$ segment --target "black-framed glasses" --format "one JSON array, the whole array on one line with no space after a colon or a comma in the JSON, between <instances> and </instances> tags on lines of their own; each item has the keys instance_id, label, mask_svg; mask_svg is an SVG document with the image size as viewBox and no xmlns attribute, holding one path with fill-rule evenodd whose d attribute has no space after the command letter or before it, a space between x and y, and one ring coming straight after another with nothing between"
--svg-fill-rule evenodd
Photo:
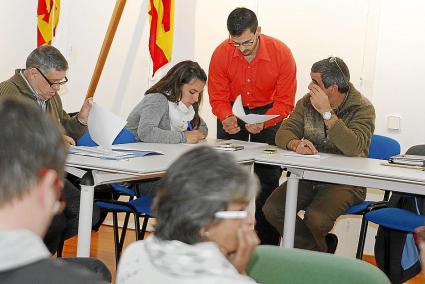
<instances>
[{"instance_id":1,"label":"black-framed glasses","mask_svg":"<svg viewBox=\"0 0 425 284\"><path fill-rule=\"evenodd\" d=\"M254 33L254 38L250 40L240 43L236 42L232 40L230 34L229 37L229 44L235 47L246 46L250 46L254 45L254 44L256 40L256 36Z\"/></svg>"},{"instance_id":2,"label":"black-framed glasses","mask_svg":"<svg viewBox=\"0 0 425 284\"><path fill-rule=\"evenodd\" d=\"M68 80L66 76L65 75L64 80L57 82L51 82L38 67L34 67L42 76L44 78L51 88L57 88L64 84L68 82Z\"/></svg>"}]
</instances>

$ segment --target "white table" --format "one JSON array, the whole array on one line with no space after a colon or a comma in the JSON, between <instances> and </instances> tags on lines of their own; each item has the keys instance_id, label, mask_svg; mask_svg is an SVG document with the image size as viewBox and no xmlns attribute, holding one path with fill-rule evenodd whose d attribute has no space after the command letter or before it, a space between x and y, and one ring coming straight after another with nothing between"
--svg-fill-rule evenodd
<instances>
[{"instance_id":1,"label":"white table","mask_svg":"<svg viewBox=\"0 0 425 284\"><path fill-rule=\"evenodd\" d=\"M116 145L117 148L122 147L126 149L147 150L161 152L165 155L157 155L134 158L126 160L107 160L91 157L75 155L69 155L66 162L67 171L71 173L77 168L91 170L90 172L86 173L82 179L81 188L77 253L77 257L86 257L90 255L90 250L92 219L94 191L94 187L103 184L134 180L140 180L162 176L170 165L181 155L198 145L178 144L138 143L133 144ZM264 146L256 143L241 142L237 144L245 145L245 149L240 151L230 152L234 157L238 163L253 164L254 160L254 156L260 154ZM209 141L205 144L211 144L216 141Z\"/></svg>"},{"instance_id":2,"label":"white table","mask_svg":"<svg viewBox=\"0 0 425 284\"><path fill-rule=\"evenodd\" d=\"M320 159L302 157L286 156L282 155L283 150L279 149L276 154L260 154L255 156L255 163L261 163L274 165L278 165L288 170L291 174L287 182L287 187L283 238L284 238L283 246L287 248L293 248L294 244L294 240L296 216L296 209L298 190L298 184L300 179L368 187L376 188L406 193L420 194L425 195L425 172L420 170L386 166L382 165L382 160L327 154L322 154Z\"/></svg>"}]
</instances>

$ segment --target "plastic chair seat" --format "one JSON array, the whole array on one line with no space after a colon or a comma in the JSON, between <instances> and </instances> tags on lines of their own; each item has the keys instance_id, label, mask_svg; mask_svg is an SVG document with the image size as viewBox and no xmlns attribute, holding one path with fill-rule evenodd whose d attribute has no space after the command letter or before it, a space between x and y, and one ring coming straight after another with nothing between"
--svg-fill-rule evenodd
<instances>
[{"instance_id":1,"label":"plastic chair seat","mask_svg":"<svg viewBox=\"0 0 425 284\"><path fill-rule=\"evenodd\" d=\"M351 207L346 210L344 214L354 214L352 215L360 214L358 215L364 214L364 213L373 202L371 201L364 201Z\"/></svg>"},{"instance_id":2,"label":"plastic chair seat","mask_svg":"<svg viewBox=\"0 0 425 284\"><path fill-rule=\"evenodd\" d=\"M153 216L151 208L152 203L154 197L150 196L141 196L141 197L128 202L105 201L95 201L96 205L104 209L117 212L124 212L133 213L133 211L139 215L146 215Z\"/></svg>"},{"instance_id":3,"label":"plastic chair seat","mask_svg":"<svg viewBox=\"0 0 425 284\"><path fill-rule=\"evenodd\" d=\"M414 212L409 211L398 208L385 208L378 210L370 212L364 215L369 221L391 229L408 232L412 232L418 227L425 225L425 216L415 214Z\"/></svg>"},{"instance_id":4,"label":"plastic chair seat","mask_svg":"<svg viewBox=\"0 0 425 284\"><path fill-rule=\"evenodd\" d=\"M114 191L115 191L122 195L126 195L132 197L136 196L136 193L134 189L133 188L129 188L123 185L118 184L114 183L115 184L111 184L112 187Z\"/></svg>"}]
</instances>

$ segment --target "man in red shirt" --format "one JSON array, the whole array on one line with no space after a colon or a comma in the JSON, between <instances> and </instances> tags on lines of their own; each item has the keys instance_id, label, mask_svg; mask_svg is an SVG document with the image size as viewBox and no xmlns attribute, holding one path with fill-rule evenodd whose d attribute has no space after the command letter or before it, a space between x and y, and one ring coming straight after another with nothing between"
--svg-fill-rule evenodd
<instances>
[{"instance_id":1,"label":"man in red shirt","mask_svg":"<svg viewBox=\"0 0 425 284\"><path fill-rule=\"evenodd\" d=\"M294 100L296 89L296 65L290 50L285 44L274 38L261 34L261 29L258 25L258 21L254 12L246 8L237 8L228 15L227 26L230 36L216 48L212 56L209 68L208 91L213 113L217 116L217 139L233 139L256 142L261 142L275 145L275 135L282 121L294 109ZM265 219L261 209L266 199L278 185L281 172L279 167L264 165L255 165L255 171L261 181L262 189L256 201L256 229L262 244L277 244L279 240L279 234ZM234 116L232 112L232 104L240 94L243 105L246 113L263 114L276 114L280 116L264 123L252 124L246 124Z\"/></svg>"}]
</instances>

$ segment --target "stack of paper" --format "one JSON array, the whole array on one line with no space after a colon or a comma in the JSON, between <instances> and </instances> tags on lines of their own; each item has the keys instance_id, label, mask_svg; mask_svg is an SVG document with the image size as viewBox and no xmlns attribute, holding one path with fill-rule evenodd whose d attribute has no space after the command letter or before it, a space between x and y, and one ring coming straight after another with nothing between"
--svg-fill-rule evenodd
<instances>
[{"instance_id":1,"label":"stack of paper","mask_svg":"<svg viewBox=\"0 0 425 284\"><path fill-rule=\"evenodd\" d=\"M227 142L219 142L213 146L216 150L225 151L232 151L243 150L244 148L244 146L231 143Z\"/></svg>"},{"instance_id":2,"label":"stack of paper","mask_svg":"<svg viewBox=\"0 0 425 284\"><path fill-rule=\"evenodd\" d=\"M95 147L81 146L70 146L69 151L70 154L93 157L102 159L115 160L119 160L132 158L137 157L142 157L148 155L161 155L162 153L156 151L144 150L137 150L120 148L118 149L110 149L104 148L100 146Z\"/></svg>"},{"instance_id":3,"label":"stack of paper","mask_svg":"<svg viewBox=\"0 0 425 284\"><path fill-rule=\"evenodd\" d=\"M399 164L403 165L418 166L424 167L425 165L425 156L415 155L397 155L389 158L389 163Z\"/></svg>"}]
</instances>

